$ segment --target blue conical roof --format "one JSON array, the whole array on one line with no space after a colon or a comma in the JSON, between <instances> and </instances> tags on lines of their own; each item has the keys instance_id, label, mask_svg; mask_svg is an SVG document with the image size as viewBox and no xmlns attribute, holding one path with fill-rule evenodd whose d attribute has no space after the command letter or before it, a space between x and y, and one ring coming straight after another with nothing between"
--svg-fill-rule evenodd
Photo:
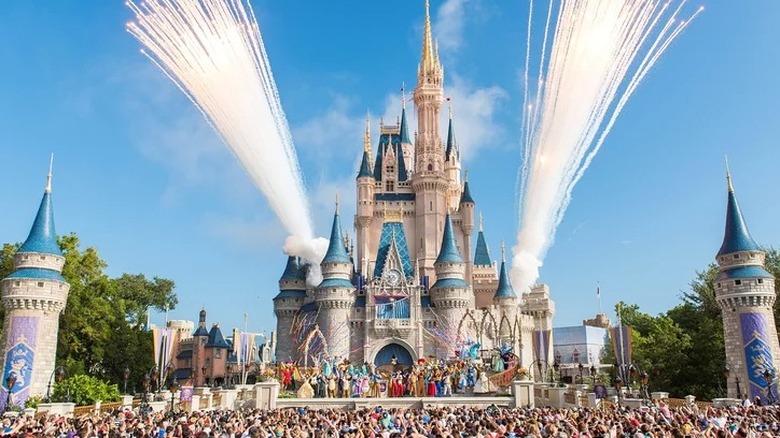
<instances>
[{"instance_id":1,"label":"blue conical roof","mask_svg":"<svg viewBox=\"0 0 780 438\"><path fill-rule=\"evenodd\" d=\"M481 229L478 233L475 255L474 260L474 265L479 266L488 266L492 265L488 248L484 235L483 231Z\"/></svg>"},{"instance_id":2,"label":"blue conical roof","mask_svg":"<svg viewBox=\"0 0 780 438\"><path fill-rule=\"evenodd\" d=\"M445 225L440 252L435 263L463 263L463 260L458 250L454 234L450 216L448 213L445 219Z\"/></svg>"},{"instance_id":3,"label":"blue conical roof","mask_svg":"<svg viewBox=\"0 0 780 438\"><path fill-rule=\"evenodd\" d=\"M48 187L44 194L35 219L29 234L26 240L19 250L21 253L30 252L57 255L61 257L62 251L57 241L54 222L53 206L50 191Z\"/></svg>"},{"instance_id":4,"label":"blue conical roof","mask_svg":"<svg viewBox=\"0 0 780 438\"><path fill-rule=\"evenodd\" d=\"M411 144L408 133L408 126L405 111L405 106L402 110L401 118L400 131L400 136L401 142L407 144Z\"/></svg>"},{"instance_id":5,"label":"blue conical roof","mask_svg":"<svg viewBox=\"0 0 780 438\"><path fill-rule=\"evenodd\" d=\"M359 172L357 178L368 177L372 177L373 174L370 163L370 159L367 151L364 151Z\"/></svg>"},{"instance_id":6,"label":"blue conical roof","mask_svg":"<svg viewBox=\"0 0 780 438\"><path fill-rule=\"evenodd\" d=\"M469 203L474 204L475 202L470 192L469 184L468 181L464 181L464 186L460 200L460 204Z\"/></svg>"},{"instance_id":7,"label":"blue conical roof","mask_svg":"<svg viewBox=\"0 0 780 438\"><path fill-rule=\"evenodd\" d=\"M761 249L751 237L739 207L729 176L729 187L725 231L723 243L718 253L718 256L731 253L745 251L760 251Z\"/></svg>"},{"instance_id":8,"label":"blue conical roof","mask_svg":"<svg viewBox=\"0 0 780 438\"><path fill-rule=\"evenodd\" d=\"M340 224L338 210L334 215L334 217L328 249L322 263L352 263L346 249L343 239L343 235Z\"/></svg>"},{"instance_id":9,"label":"blue conical roof","mask_svg":"<svg viewBox=\"0 0 780 438\"><path fill-rule=\"evenodd\" d=\"M505 260L502 260L500 271L499 282L498 287L495 294L495 298L516 298L517 296L512 286L507 272Z\"/></svg>"},{"instance_id":10,"label":"blue conical roof","mask_svg":"<svg viewBox=\"0 0 780 438\"><path fill-rule=\"evenodd\" d=\"M281 281L287 280L290 281L305 279L301 275L302 270L299 261L298 257L294 256L288 256L287 264L280 280Z\"/></svg>"},{"instance_id":11,"label":"blue conical roof","mask_svg":"<svg viewBox=\"0 0 780 438\"><path fill-rule=\"evenodd\" d=\"M447 140L445 152L445 161L449 160L451 155L455 149L455 140L454 136L453 121L450 117L449 122Z\"/></svg>"}]
</instances>

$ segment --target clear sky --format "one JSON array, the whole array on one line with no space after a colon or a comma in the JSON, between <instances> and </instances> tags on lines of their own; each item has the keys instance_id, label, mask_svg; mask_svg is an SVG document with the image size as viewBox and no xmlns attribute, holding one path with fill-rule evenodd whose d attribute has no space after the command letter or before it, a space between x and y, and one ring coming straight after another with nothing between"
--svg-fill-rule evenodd
<instances>
[{"instance_id":1,"label":"clear sky","mask_svg":"<svg viewBox=\"0 0 780 438\"><path fill-rule=\"evenodd\" d=\"M78 233L83 243L97 248L114 275L139 272L175 279L180 304L169 317L195 320L202 305L207 308L210 322L221 322L222 328L241 327L243 313L248 311L250 329L274 329L272 302L285 261L280 249L285 236L259 192L194 108L139 52L140 45L124 30L131 15L120 0L5 0L0 3L0 164L0 242L22 241L26 236L42 194L49 154L55 152L54 195L57 231ZM780 246L780 205L773 201L780 161L780 85L780 3L775 0L728 1L704 1L707 8L661 59L627 106L600 153L575 190L574 197L540 274L557 304L556 326L574 325L598 311L595 289L600 280L604 309L610 312L618 299L639 304L646 312L657 313L674 306L696 272L712 261L722 240L726 198L723 157L728 154L739 200L754 238L764 245ZM317 231L322 235L329 229L336 187L353 205L365 110L392 120L400 113L399 90L402 82L413 87L420 53L423 0L322 2L310 0L253 0L313 201ZM493 257L499 257L501 239L513 244L517 226L515 184L519 162L520 76L523 60L527 3L480 0L433 0L434 32L440 41L448 96L453 97L457 133L466 156L472 192L483 217ZM351 230L351 206L344 208L343 226Z\"/></svg>"}]
</instances>

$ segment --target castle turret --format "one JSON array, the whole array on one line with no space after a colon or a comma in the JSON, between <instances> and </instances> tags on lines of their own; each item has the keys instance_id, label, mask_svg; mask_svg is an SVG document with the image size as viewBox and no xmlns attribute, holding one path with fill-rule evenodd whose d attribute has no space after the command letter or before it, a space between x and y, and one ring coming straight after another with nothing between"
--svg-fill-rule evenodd
<instances>
[{"instance_id":1,"label":"castle turret","mask_svg":"<svg viewBox=\"0 0 780 438\"><path fill-rule=\"evenodd\" d=\"M498 286L493 299L495 305L498 307L500 316L499 327L499 334L500 342L514 344L517 338L514 332L518 308L518 298L512 286L507 272L505 256L505 249L502 243L502 258L499 277Z\"/></svg>"},{"instance_id":2,"label":"castle turret","mask_svg":"<svg viewBox=\"0 0 780 438\"><path fill-rule=\"evenodd\" d=\"M0 403L4 406L7 400L13 405L22 406L30 395L45 395L48 382L55 368L59 316L66 304L70 286L61 274L65 259L56 238L51 190L51 171L50 167L45 191L32 227L26 240L14 256L14 272L0 283L5 313L2 336L3 362L2 394L0 394ZM12 374L16 381L10 389L11 397L7 397L9 389L6 382Z\"/></svg>"},{"instance_id":3,"label":"castle turret","mask_svg":"<svg viewBox=\"0 0 780 438\"><path fill-rule=\"evenodd\" d=\"M449 213L445 218L444 231L441 244L441 249L434 265L437 280L431 289L431 298L436 309L438 317L445 321L446 326L444 330L448 332L449 339L466 339L471 334L464 332L458 333L458 328L467 310L473 307L473 293L464 279L465 273L465 264L457 247Z\"/></svg>"},{"instance_id":4,"label":"castle turret","mask_svg":"<svg viewBox=\"0 0 780 438\"><path fill-rule=\"evenodd\" d=\"M426 0L421 62L418 69L418 82L414 92L414 99L417 110L418 128L415 144L415 171L412 180L412 187L415 193L416 230L426 230L426 234L415 250L416 258L419 262L422 276L433 277L434 272L433 265L437 256L438 246L437 236L441 233L441 225L450 210L445 201L450 184L444 169L445 152L440 135L440 109L443 102L443 71L432 37L429 2Z\"/></svg>"},{"instance_id":5,"label":"castle turret","mask_svg":"<svg viewBox=\"0 0 780 438\"><path fill-rule=\"evenodd\" d=\"M295 316L303 305L306 297L306 293L305 274L298 257L289 255L285 269L279 281L279 287L280 293L274 297L273 301L275 314L277 318L277 332L287 335L292 333ZM289 342L284 342L278 345L275 353L277 360L282 361L290 360L293 361L297 360L298 345L296 345L293 339L289 339Z\"/></svg>"},{"instance_id":6,"label":"castle turret","mask_svg":"<svg viewBox=\"0 0 780 438\"><path fill-rule=\"evenodd\" d=\"M351 310L355 302L356 289L350 280L353 266L343 239L340 223L337 202L328 249L321 263L323 280L315 292L315 299L319 309L318 322L320 328L328 341L328 350L327 355L333 358L349 358L350 349L350 327L349 322Z\"/></svg>"},{"instance_id":7,"label":"castle turret","mask_svg":"<svg viewBox=\"0 0 780 438\"><path fill-rule=\"evenodd\" d=\"M373 221L374 211L374 198L376 182L374 175L373 163L371 163L371 153L370 120L367 116L364 139L364 150L360 169L357 178L357 209L355 217L355 225L358 243L356 264L358 264L358 270L363 276L367 275L369 259L369 240L370 227Z\"/></svg>"},{"instance_id":8,"label":"castle turret","mask_svg":"<svg viewBox=\"0 0 780 438\"><path fill-rule=\"evenodd\" d=\"M463 199L463 192L465 189L461 181L461 164L460 153L456 143L453 122L451 106L450 107L449 122L448 131L445 149L445 158L444 167L447 178L449 181L449 191L450 199L456 202L459 199ZM456 205L451 205L447 207L453 210L459 207ZM473 217L472 222L473 225Z\"/></svg>"},{"instance_id":9,"label":"castle turret","mask_svg":"<svg viewBox=\"0 0 780 438\"><path fill-rule=\"evenodd\" d=\"M468 179L463 184L463 186L459 202L460 224L463 237L462 246L464 253L466 257L465 262L466 266L465 271L465 278L471 287L473 284L473 264L471 260L472 247L471 242L474 226L475 203L470 191Z\"/></svg>"},{"instance_id":10,"label":"castle turret","mask_svg":"<svg viewBox=\"0 0 780 438\"><path fill-rule=\"evenodd\" d=\"M496 266L491 259L488 246L484 235L482 215L480 212L479 217L479 228L473 264L472 285L475 297L475 302L476 308L482 309L491 306L493 302L494 293L497 289L498 281Z\"/></svg>"},{"instance_id":11,"label":"castle turret","mask_svg":"<svg viewBox=\"0 0 780 438\"><path fill-rule=\"evenodd\" d=\"M767 403L769 387L773 396L777 397L776 371L780 365L780 348L773 310L776 297L774 278L764 267L766 255L751 237L737 202L730 175L727 171L728 193L725 234L722 245L717 255L717 262L720 268L720 273L716 280L716 298L722 312L724 331L726 360L730 370L727 384L729 397L739 397L746 394L750 399L759 397Z\"/></svg>"}]
</instances>

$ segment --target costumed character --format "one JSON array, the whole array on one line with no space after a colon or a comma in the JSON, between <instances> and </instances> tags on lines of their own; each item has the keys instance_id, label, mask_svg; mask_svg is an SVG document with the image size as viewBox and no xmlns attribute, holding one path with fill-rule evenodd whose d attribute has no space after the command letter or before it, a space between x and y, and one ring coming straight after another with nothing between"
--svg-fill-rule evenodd
<instances>
[{"instance_id":1,"label":"costumed character","mask_svg":"<svg viewBox=\"0 0 780 438\"><path fill-rule=\"evenodd\" d=\"M490 392L490 383L487 376L486 372L481 372L479 377L474 387L474 394L482 394Z\"/></svg>"},{"instance_id":2,"label":"costumed character","mask_svg":"<svg viewBox=\"0 0 780 438\"><path fill-rule=\"evenodd\" d=\"M503 355L499 353L500 354L496 354L494 358L494 362L493 371L497 373L502 372L505 370L505 365L503 357L502 358Z\"/></svg>"},{"instance_id":3,"label":"costumed character","mask_svg":"<svg viewBox=\"0 0 780 438\"><path fill-rule=\"evenodd\" d=\"M335 375L331 374L328 381L328 386L327 397L330 398L337 398L338 396L337 391L338 393L337 384L337 379Z\"/></svg>"},{"instance_id":4,"label":"costumed character","mask_svg":"<svg viewBox=\"0 0 780 438\"><path fill-rule=\"evenodd\" d=\"M312 398L314 395L314 390L310 384L309 379L304 376L299 375L303 383L302 384L296 393L297 397L304 399Z\"/></svg>"},{"instance_id":5,"label":"costumed character","mask_svg":"<svg viewBox=\"0 0 780 438\"><path fill-rule=\"evenodd\" d=\"M452 390L452 376L448 370L443 376L443 383L442 396L451 396L453 395Z\"/></svg>"},{"instance_id":6,"label":"costumed character","mask_svg":"<svg viewBox=\"0 0 780 438\"><path fill-rule=\"evenodd\" d=\"M477 377L475 368L472 364L468 366L467 375L467 386L468 388L472 388L475 386Z\"/></svg>"},{"instance_id":7,"label":"costumed character","mask_svg":"<svg viewBox=\"0 0 780 438\"><path fill-rule=\"evenodd\" d=\"M342 398L349 398L350 396L350 392L352 376L345 372L342 378L341 395Z\"/></svg>"}]
</instances>

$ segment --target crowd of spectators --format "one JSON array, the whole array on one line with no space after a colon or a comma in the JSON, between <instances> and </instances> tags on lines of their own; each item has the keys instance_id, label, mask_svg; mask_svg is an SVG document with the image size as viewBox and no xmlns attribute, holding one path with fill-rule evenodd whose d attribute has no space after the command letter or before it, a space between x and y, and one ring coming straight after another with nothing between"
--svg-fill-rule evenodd
<instances>
[{"instance_id":1,"label":"crowd of spectators","mask_svg":"<svg viewBox=\"0 0 780 438\"><path fill-rule=\"evenodd\" d=\"M387 409L377 408L351 411L332 409L322 410L292 409L215 411L173 414L160 412L142 416L130 410L70 419L56 416L4 418L2 435L13 437L57 437L61 438L126 437L168 438L172 437L269 438L328 438L335 437L358 438L460 438L473 437L484 438L569 437L588 438L725 437L752 438L780 436L779 409L774 406L741 406L699 409L695 405L671 408L661 402L652 406L636 409L614 406L604 409L577 408L557 409L552 408L446 407L423 409Z\"/></svg>"}]
</instances>

